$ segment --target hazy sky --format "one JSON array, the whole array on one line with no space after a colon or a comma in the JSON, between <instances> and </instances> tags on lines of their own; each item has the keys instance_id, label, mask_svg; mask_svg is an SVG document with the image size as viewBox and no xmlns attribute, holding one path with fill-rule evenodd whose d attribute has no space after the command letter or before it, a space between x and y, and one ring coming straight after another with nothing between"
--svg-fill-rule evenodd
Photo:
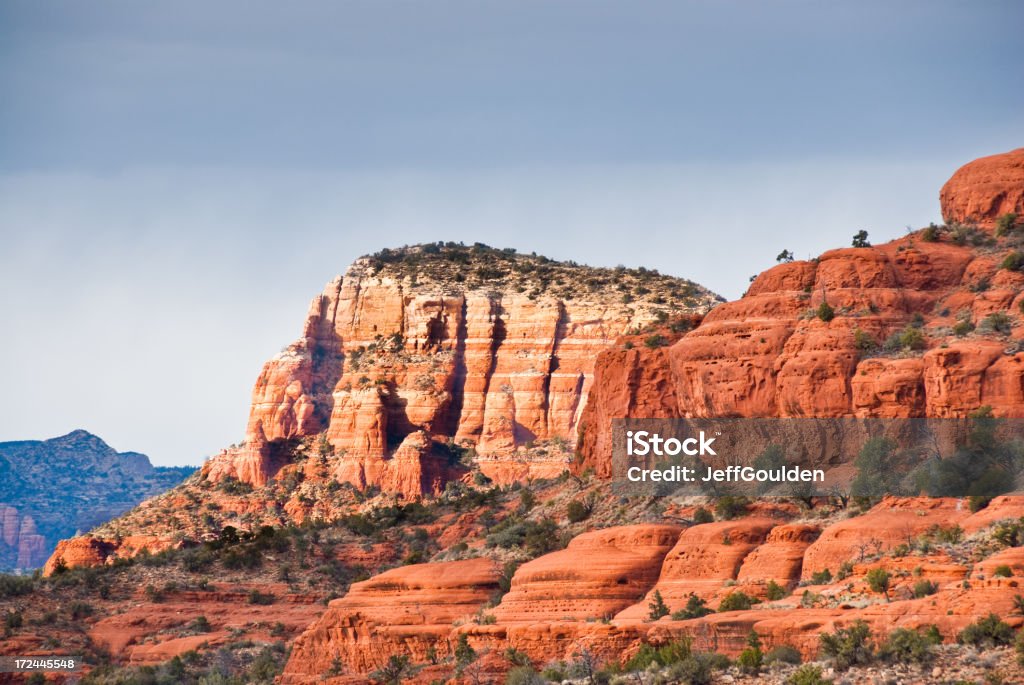
<instances>
[{"instance_id":1,"label":"hazy sky","mask_svg":"<svg viewBox=\"0 0 1024 685\"><path fill-rule=\"evenodd\" d=\"M250 390L263 361L298 335L308 301L356 256L387 246L437 240L479 241L597 265L644 265L688 277L732 298L785 247L803 258L842 244L863 227L876 242L939 219L937 188L963 161L1024 145L1024 54L1019 48L1024 2L819 2L637 1L303 2L66 2L4 0L0 13L0 440L46 438L84 427L121 449L143 451L162 464L197 463L243 434Z\"/></svg>"}]
</instances>

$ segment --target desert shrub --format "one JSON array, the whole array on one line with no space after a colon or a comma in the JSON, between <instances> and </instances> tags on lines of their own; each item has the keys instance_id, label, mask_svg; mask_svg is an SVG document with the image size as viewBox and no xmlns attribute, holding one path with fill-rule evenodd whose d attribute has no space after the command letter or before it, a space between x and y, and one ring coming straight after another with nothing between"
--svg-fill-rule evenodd
<instances>
[{"instance_id":1,"label":"desert shrub","mask_svg":"<svg viewBox=\"0 0 1024 685\"><path fill-rule=\"evenodd\" d=\"M571 500L567 507L567 515L568 519L572 524L586 520L591 514L591 507L584 502L578 499Z\"/></svg>"},{"instance_id":2,"label":"desert shrub","mask_svg":"<svg viewBox=\"0 0 1024 685\"><path fill-rule=\"evenodd\" d=\"M644 339L644 344L647 348L654 349L666 346L668 344L668 340L663 334L654 334Z\"/></svg>"},{"instance_id":3,"label":"desert shrub","mask_svg":"<svg viewBox=\"0 0 1024 685\"><path fill-rule=\"evenodd\" d=\"M490 547L497 547L505 549L523 548L532 558L559 548L561 544L558 534L558 526L551 518L544 518L539 521L521 520L514 517L509 517L493 527L486 538L486 544Z\"/></svg>"},{"instance_id":4,"label":"desert shrub","mask_svg":"<svg viewBox=\"0 0 1024 685\"><path fill-rule=\"evenodd\" d=\"M723 520L732 520L745 514L747 510L748 501L746 497L726 495L718 498L715 507L715 512L718 519Z\"/></svg>"},{"instance_id":5,"label":"desert shrub","mask_svg":"<svg viewBox=\"0 0 1024 685\"><path fill-rule=\"evenodd\" d=\"M795 670L786 681L786 685L833 685L833 681L827 679L823 676L821 668L812 664L807 664Z\"/></svg>"},{"instance_id":6,"label":"desert shrub","mask_svg":"<svg viewBox=\"0 0 1024 685\"><path fill-rule=\"evenodd\" d=\"M4 619L4 625L7 630L14 630L23 626L24 622L23 616L20 611L10 610L6 612Z\"/></svg>"},{"instance_id":7,"label":"desert shrub","mask_svg":"<svg viewBox=\"0 0 1024 685\"><path fill-rule=\"evenodd\" d=\"M903 330L892 333L882 347L889 352L894 352L902 350L906 350L917 351L925 349L927 345L926 339L923 333L919 329L912 326L907 326Z\"/></svg>"},{"instance_id":8,"label":"desert shrub","mask_svg":"<svg viewBox=\"0 0 1024 685\"><path fill-rule=\"evenodd\" d=\"M723 598L717 611L722 612L744 610L750 609L754 603L751 597L740 591L736 591L728 594Z\"/></svg>"},{"instance_id":9,"label":"desert shrub","mask_svg":"<svg viewBox=\"0 0 1024 685\"><path fill-rule=\"evenodd\" d=\"M957 636L957 643L979 647L993 647L1009 645L1013 637L1013 629L993 613L965 627Z\"/></svg>"},{"instance_id":10,"label":"desert shrub","mask_svg":"<svg viewBox=\"0 0 1024 685\"><path fill-rule=\"evenodd\" d=\"M27 594L32 591L34 584L32 577L0 574L0 598L5 598L19 596Z\"/></svg>"},{"instance_id":11,"label":"desert shrub","mask_svg":"<svg viewBox=\"0 0 1024 685\"><path fill-rule=\"evenodd\" d=\"M968 502L969 509L973 514L987 507L994 497L988 496L980 496L977 495L969 497Z\"/></svg>"},{"instance_id":12,"label":"desert shrub","mask_svg":"<svg viewBox=\"0 0 1024 685\"><path fill-rule=\"evenodd\" d=\"M268 593L262 593L255 589L252 589L247 596L248 603L258 605L268 605L273 604L275 600L275 595Z\"/></svg>"},{"instance_id":13,"label":"desert shrub","mask_svg":"<svg viewBox=\"0 0 1024 685\"><path fill-rule=\"evenodd\" d=\"M505 685L544 685L549 681L539 674L532 668L528 666L517 666L510 670L506 676Z\"/></svg>"},{"instance_id":14,"label":"desert shrub","mask_svg":"<svg viewBox=\"0 0 1024 685\"><path fill-rule=\"evenodd\" d=\"M924 580L918 580L913 587L913 596L916 598L922 598L936 593L938 589L938 585L932 581Z\"/></svg>"},{"instance_id":15,"label":"desert shrub","mask_svg":"<svg viewBox=\"0 0 1024 685\"><path fill-rule=\"evenodd\" d=\"M1008 565L1003 564L995 567L993 571L993 577L1003 577L1008 578L1013 576L1012 568Z\"/></svg>"},{"instance_id":16,"label":"desert shrub","mask_svg":"<svg viewBox=\"0 0 1024 685\"><path fill-rule=\"evenodd\" d=\"M800 664L802 660L800 652L794 647L790 645L780 645L769 650L764 657L764 662L767 666L773 663L783 663L795 665Z\"/></svg>"},{"instance_id":17,"label":"desert shrub","mask_svg":"<svg viewBox=\"0 0 1024 685\"><path fill-rule=\"evenodd\" d=\"M373 672L370 677L376 682L382 685L399 685L406 677L410 675L413 669L408 656L402 655L390 655L386 664L379 669Z\"/></svg>"},{"instance_id":18,"label":"desert shrub","mask_svg":"<svg viewBox=\"0 0 1024 685\"><path fill-rule=\"evenodd\" d=\"M905 663L923 664L929 662L934 655L934 649L935 643L926 635L915 630L904 628L899 628L891 633L879 649L879 657L890 663Z\"/></svg>"},{"instance_id":19,"label":"desert shrub","mask_svg":"<svg viewBox=\"0 0 1024 685\"><path fill-rule=\"evenodd\" d=\"M888 591L890 586L891 576L884 568L878 567L868 571L865 578L872 591L883 594L888 598Z\"/></svg>"},{"instance_id":20,"label":"desert shrub","mask_svg":"<svg viewBox=\"0 0 1024 685\"><path fill-rule=\"evenodd\" d=\"M192 622L190 627L197 632L204 633L211 631L211 626L208 620L204 615L200 615Z\"/></svg>"},{"instance_id":21,"label":"desert shrub","mask_svg":"<svg viewBox=\"0 0 1024 685\"><path fill-rule=\"evenodd\" d=\"M875 338L869 333L859 328L856 328L853 333L854 339L854 347L863 352L868 352L877 348L878 344Z\"/></svg>"},{"instance_id":22,"label":"desert shrub","mask_svg":"<svg viewBox=\"0 0 1024 685\"><path fill-rule=\"evenodd\" d=\"M996 224L996 235L1001 236L1011 232L1016 226L1018 215L1015 213L1007 213L998 217Z\"/></svg>"},{"instance_id":23,"label":"desert shrub","mask_svg":"<svg viewBox=\"0 0 1024 685\"><path fill-rule=\"evenodd\" d=\"M79 601L74 601L68 607L68 611L73 619L78 620L91 616L94 612L93 606L85 602Z\"/></svg>"},{"instance_id":24,"label":"desert shrub","mask_svg":"<svg viewBox=\"0 0 1024 685\"><path fill-rule=\"evenodd\" d=\"M685 620L703 617L714 612L706 606L706 601L696 595L691 593L684 608L672 613L671 618L674 620Z\"/></svg>"},{"instance_id":25,"label":"desert shrub","mask_svg":"<svg viewBox=\"0 0 1024 685\"><path fill-rule=\"evenodd\" d=\"M939 227L933 223L921 231L920 236L922 241L930 243L938 241L939 237Z\"/></svg>"},{"instance_id":26,"label":"desert shrub","mask_svg":"<svg viewBox=\"0 0 1024 685\"><path fill-rule=\"evenodd\" d=\"M759 635L752 629L747 638L747 646L740 654L737 660L737 664L742 672L749 674L755 675L759 673L764 661L764 655L761 648L762 646Z\"/></svg>"},{"instance_id":27,"label":"desert shrub","mask_svg":"<svg viewBox=\"0 0 1024 685\"><path fill-rule=\"evenodd\" d=\"M1000 265L1001 269L1016 271L1020 269L1024 264L1024 254L1017 250L1013 250L1004 258Z\"/></svg>"},{"instance_id":28,"label":"desert shrub","mask_svg":"<svg viewBox=\"0 0 1024 685\"><path fill-rule=\"evenodd\" d=\"M713 653L694 653L689 657L669 667L668 676L674 682L678 682L687 685L710 685L714 678L714 671L723 669L728 667L729 663L727 658L721 655Z\"/></svg>"},{"instance_id":29,"label":"desert shrub","mask_svg":"<svg viewBox=\"0 0 1024 685\"><path fill-rule=\"evenodd\" d=\"M766 585L766 598L770 601L774 601L779 600L785 597L789 594L785 587L784 587L773 580Z\"/></svg>"},{"instance_id":30,"label":"desert shrub","mask_svg":"<svg viewBox=\"0 0 1024 685\"><path fill-rule=\"evenodd\" d=\"M1011 333L1012 323L1011 318L1004 312L994 312L984 318L979 327L979 331L983 333L997 333L1005 335Z\"/></svg>"},{"instance_id":31,"label":"desert shrub","mask_svg":"<svg viewBox=\"0 0 1024 685\"><path fill-rule=\"evenodd\" d=\"M1024 517L1016 521L1007 521L999 523L994 527L992 535L996 541L1006 546L1014 547L1024 545Z\"/></svg>"},{"instance_id":32,"label":"desert shrub","mask_svg":"<svg viewBox=\"0 0 1024 685\"><path fill-rule=\"evenodd\" d=\"M714 515L707 509L703 507L698 507L694 513L694 524L704 524L714 522Z\"/></svg>"},{"instance_id":33,"label":"desert shrub","mask_svg":"<svg viewBox=\"0 0 1024 685\"><path fill-rule=\"evenodd\" d=\"M874 654L869 626L863 621L857 620L850 627L837 629L834 633L823 633L819 636L821 652L827 657L831 659L838 670L846 670L853 666L870 664L873 659Z\"/></svg>"},{"instance_id":34,"label":"desert shrub","mask_svg":"<svg viewBox=\"0 0 1024 685\"><path fill-rule=\"evenodd\" d=\"M829 569L824 569L824 570L813 572L810 581L814 585L824 585L832 582L833 577Z\"/></svg>"},{"instance_id":35,"label":"desert shrub","mask_svg":"<svg viewBox=\"0 0 1024 685\"><path fill-rule=\"evenodd\" d=\"M688 637L659 646L655 646L647 643L642 644L637 653L624 664L623 669L628 672L634 672L644 670L653 664L663 667L678 663L693 656L692 643Z\"/></svg>"},{"instance_id":36,"label":"desert shrub","mask_svg":"<svg viewBox=\"0 0 1024 685\"><path fill-rule=\"evenodd\" d=\"M824 322L829 322L835 318L835 311L833 307L826 302L824 300L816 310L816 316Z\"/></svg>"},{"instance_id":37,"label":"desert shrub","mask_svg":"<svg viewBox=\"0 0 1024 685\"><path fill-rule=\"evenodd\" d=\"M665 600L661 595L661 590L655 590L650 602L647 606L648 609L647 618L652 621L656 621L664 616L668 616L669 612L667 603L665 605Z\"/></svg>"},{"instance_id":38,"label":"desert shrub","mask_svg":"<svg viewBox=\"0 0 1024 685\"><path fill-rule=\"evenodd\" d=\"M851 243L853 247L862 248L870 247L872 245L868 240L868 232L865 230L860 230L854 235Z\"/></svg>"},{"instance_id":39,"label":"desert shrub","mask_svg":"<svg viewBox=\"0 0 1024 685\"><path fill-rule=\"evenodd\" d=\"M968 319L960 319L953 325L952 330L957 337L963 337L972 332L975 328L972 322Z\"/></svg>"}]
</instances>

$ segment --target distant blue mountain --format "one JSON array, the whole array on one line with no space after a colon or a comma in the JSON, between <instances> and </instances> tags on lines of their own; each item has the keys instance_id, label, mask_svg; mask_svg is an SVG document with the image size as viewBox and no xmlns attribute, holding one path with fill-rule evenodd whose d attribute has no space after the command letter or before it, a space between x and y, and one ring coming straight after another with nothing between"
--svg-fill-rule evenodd
<instances>
[{"instance_id":1,"label":"distant blue mountain","mask_svg":"<svg viewBox=\"0 0 1024 685\"><path fill-rule=\"evenodd\" d=\"M90 529L121 514L147 498L174 487L194 472L195 467L154 467L147 456L136 452L117 452L98 437L84 430L76 430L66 435L43 441L0 442L0 573L41 567L59 540Z\"/></svg>"}]
</instances>

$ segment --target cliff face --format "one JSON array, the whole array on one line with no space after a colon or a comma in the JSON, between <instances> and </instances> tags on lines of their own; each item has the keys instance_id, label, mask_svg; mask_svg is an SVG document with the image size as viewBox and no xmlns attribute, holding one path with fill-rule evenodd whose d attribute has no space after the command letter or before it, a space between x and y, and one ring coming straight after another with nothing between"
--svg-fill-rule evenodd
<instances>
[{"instance_id":1,"label":"cliff face","mask_svg":"<svg viewBox=\"0 0 1024 685\"><path fill-rule=\"evenodd\" d=\"M409 495L438 491L451 475L448 470L457 454L471 448L482 471L500 483L535 475L556 475L565 469L567 452L557 446L574 444L593 378L595 358L623 333L675 317L706 311L718 298L694 284L645 270L597 269L478 246L436 244L385 252L356 261L343 277L333 280L310 306L302 337L265 365L256 384L244 445L222 452L204 466L203 476L213 482L231 477L255 486L264 486L284 463L274 457L274 444L323 433L329 446L328 477L363 488L372 486ZM526 454L526 447L553 441L557 445L546 457Z\"/></svg>"},{"instance_id":2,"label":"cliff face","mask_svg":"<svg viewBox=\"0 0 1024 685\"><path fill-rule=\"evenodd\" d=\"M757 276L741 299L721 305L665 352L640 354L622 349L605 350L597 360L598 373L581 421L583 464L609 474L610 419L618 417L956 417L988 404L997 416L1024 417L1024 327L1020 326L1024 276L1017 261L1024 241L1024 149L972 162L959 170L941 190L942 210L952 224L930 227L883 245L833 249L813 261L785 262Z\"/></svg>"},{"instance_id":3,"label":"cliff face","mask_svg":"<svg viewBox=\"0 0 1024 685\"><path fill-rule=\"evenodd\" d=\"M0 571L25 570L41 567L53 550L57 540L91 528L126 511L147 497L177 485L193 470L186 468L154 468L145 455L131 452L118 453L96 436L79 429L64 436L44 441L0 442Z\"/></svg>"}]
</instances>

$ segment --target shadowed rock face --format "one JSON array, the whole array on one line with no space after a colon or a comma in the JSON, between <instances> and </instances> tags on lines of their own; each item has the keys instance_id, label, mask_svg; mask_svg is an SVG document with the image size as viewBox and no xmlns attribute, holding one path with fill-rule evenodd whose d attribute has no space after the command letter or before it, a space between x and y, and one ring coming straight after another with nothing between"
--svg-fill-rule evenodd
<instances>
[{"instance_id":1,"label":"shadowed rock face","mask_svg":"<svg viewBox=\"0 0 1024 685\"><path fill-rule=\"evenodd\" d=\"M192 468L154 468L145 455L132 452L118 453L98 437L82 430L77 430L64 436L44 441L0 442L0 571L38 569L52 552L57 540L91 528L126 511L150 495L166 490L176 485L192 472Z\"/></svg>"},{"instance_id":2,"label":"shadowed rock face","mask_svg":"<svg viewBox=\"0 0 1024 685\"><path fill-rule=\"evenodd\" d=\"M282 466L270 455L276 442L324 433L339 458L332 466L336 480L411 495L438 491L447 476L434 444L450 442L475 448L482 471L499 482L559 474L565 467L565 454L529 461L515 455L524 446L555 439L574 445L593 377L596 356L629 329L641 328L669 315L703 314L718 298L693 283L644 271L598 269L480 247L426 245L358 259L343 277L332 281L310 306L302 337L265 365L254 390L245 443L218 455L204 466L203 477L215 481L230 477L257 486L264 485Z\"/></svg>"}]
</instances>

